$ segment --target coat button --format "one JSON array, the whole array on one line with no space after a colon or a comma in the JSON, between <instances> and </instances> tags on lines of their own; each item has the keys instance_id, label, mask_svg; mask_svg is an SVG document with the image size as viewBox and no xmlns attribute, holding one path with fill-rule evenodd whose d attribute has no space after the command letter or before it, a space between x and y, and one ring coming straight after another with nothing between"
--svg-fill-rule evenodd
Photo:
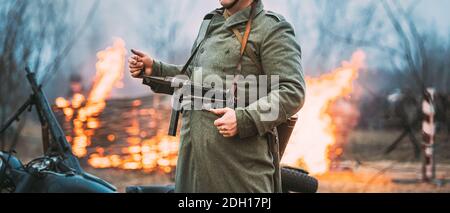
<instances>
[{"instance_id":1,"label":"coat button","mask_svg":"<svg viewBox=\"0 0 450 213\"><path fill-rule=\"evenodd\" d=\"M200 53L204 53L205 49L203 48L201 48Z\"/></svg>"}]
</instances>

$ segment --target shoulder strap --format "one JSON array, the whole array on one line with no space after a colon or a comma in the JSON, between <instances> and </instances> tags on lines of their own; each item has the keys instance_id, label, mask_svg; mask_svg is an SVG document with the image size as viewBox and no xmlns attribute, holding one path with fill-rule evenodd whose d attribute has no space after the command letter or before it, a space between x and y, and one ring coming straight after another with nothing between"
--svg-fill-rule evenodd
<instances>
[{"instance_id":1,"label":"shoulder strap","mask_svg":"<svg viewBox=\"0 0 450 213\"><path fill-rule=\"evenodd\" d=\"M244 53L247 48L247 45L251 30L251 28L254 17L256 5L256 1L254 1L251 6L250 16L246 24L244 35L240 41L241 45L240 54L239 60L236 66L236 70L240 73L241 73L242 67L242 62ZM233 91L234 97L237 97L237 87L238 75L236 75L234 79L232 84L231 91ZM226 9L224 12L225 18L229 17L228 11ZM233 32L237 33L236 32L240 35L239 31Z\"/></svg>"},{"instance_id":2,"label":"shoulder strap","mask_svg":"<svg viewBox=\"0 0 450 213\"><path fill-rule=\"evenodd\" d=\"M211 13L206 15L202 23L200 28L199 33L196 40L198 43L194 44L196 45L191 54L191 55L188 60L183 67L181 71L181 74L186 74L189 66L192 62L193 59L198 51L199 48L203 42L205 38L207 33L214 14Z\"/></svg>"},{"instance_id":3,"label":"shoulder strap","mask_svg":"<svg viewBox=\"0 0 450 213\"><path fill-rule=\"evenodd\" d=\"M250 34L252 21L253 21L254 11L254 5L252 5L252 11L248 23L247 21L246 29L244 33L244 38L241 34L237 28L238 27L233 27L232 30L238 40L241 44L240 57L240 61L239 63L241 63L242 58L245 50L245 52L253 62L256 66L258 70L262 71L262 68L257 57L253 51L247 46L248 40ZM224 14L225 19L228 19L230 16L229 12L225 9ZM238 68L240 66L238 63Z\"/></svg>"},{"instance_id":4,"label":"shoulder strap","mask_svg":"<svg viewBox=\"0 0 450 213\"><path fill-rule=\"evenodd\" d=\"M262 71L262 68L260 63L258 59L257 58L256 54L247 46L247 48L245 50L246 53L256 66L258 69L258 70ZM242 45L243 38L241 34L237 28L232 28L232 30L236 37Z\"/></svg>"},{"instance_id":5,"label":"shoulder strap","mask_svg":"<svg viewBox=\"0 0 450 213\"><path fill-rule=\"evenodd\" d=\"M206 36L209 26L214 15L214 13L210 12L212 13L207 14L204 18L200 27L200 29L197 37L195 41L196 42L194 48L193 46L193 51L198 45Z\"/></svg>"}]
</instances>

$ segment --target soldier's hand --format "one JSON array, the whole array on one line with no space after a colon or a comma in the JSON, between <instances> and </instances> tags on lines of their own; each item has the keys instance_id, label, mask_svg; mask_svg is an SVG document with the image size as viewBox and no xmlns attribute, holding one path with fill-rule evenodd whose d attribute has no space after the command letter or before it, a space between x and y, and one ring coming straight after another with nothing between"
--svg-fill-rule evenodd
<instances>
[{"instance_id":1,"label":"soldier's hand","mask_svg":"<svg viewBox=\"0 0 450 213\"><path fill-rule=\"evenodd\" d=\"M152 69L154 61L153 60L149 55L137 50L131 49L131 52L134 54L128 59L129 69L132 77L137 78L141 78L144 76L142 75L150 76L152 73Z\"/></svg>"},{"instance_id":2,"label":"soldier's hand","mask_svg":"<svg viewBox=\"0 0 450 213\"><path fill-rule=\"evenodd\" d=\"M218 129L220 134L227 138L236 136L238 134L237 121L236 115L234 110L230 108L223 108L221 109L211 109L210 111L219 116L221 116L222 117L216 120L215 120L214 124Z\"/></svg>"}]
</instances>

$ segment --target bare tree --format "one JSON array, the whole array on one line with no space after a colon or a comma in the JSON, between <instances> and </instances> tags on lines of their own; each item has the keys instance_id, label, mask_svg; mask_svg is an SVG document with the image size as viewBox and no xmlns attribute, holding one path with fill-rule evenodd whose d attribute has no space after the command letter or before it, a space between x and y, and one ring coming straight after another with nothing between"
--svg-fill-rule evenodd
<instances>
[{"instance_id":1,"label":"bare tree","mask_svg":"<svg viewBox=\"0 0 450 213\"><path fill-rule=\"evenodd\" d=\"M37 0L35 1L2 1L0 9L0 16L2 21L0 24L0 53L0 77L1 81L0 88L0 124L3 124L12 111L17 108L29 93L29 88L26 83L23 70L28 65L37 75L40 79L47 79L58 70L62 61L62 57L67 54L77 37L79 32L73 21L70 20L70 11L71 3L68 1L53 1ZM6 138L5 134L0 136L1 148L5 148L4 146ZM11 133L16 132L12 129Z\"/></svg>"},{"instance_id":2,"label":"bare tree","mask_svg":"<svg viewBox=\"0 0 450 213\"><path fill-rule=\"evenodd\" d=\"M323 9L324 18L320 20L319 24L320 32L318 45L315 52L318 52L318 58L327 58L334 49L340 49L341 53L349 47L357 48L358 47L367 48L378 51L382 55L389 61L389 66L383 69L390 69L398 73L396 85L402 88L412 89L420 95L423 93L425 87L432 86L446 92L448 74L445 69L448 64L447 60L433 54L434 52L445 53L448 41L443 38L438 38L436 29L432 28L427 28L421 32L418 27L418 23L413 14L420 0L409 1L407 4L400 4L399 1L368 1L363 4L358 6L356 14L351 16L354 20L345 19L345 14L349 12L348 4L332 1L317 1ZM439 42L439 44L433 44L433 42ZM332 48L327 46L335 46ZM431 58L429 54L433 55Z\"/></svg>"}]
</instances>

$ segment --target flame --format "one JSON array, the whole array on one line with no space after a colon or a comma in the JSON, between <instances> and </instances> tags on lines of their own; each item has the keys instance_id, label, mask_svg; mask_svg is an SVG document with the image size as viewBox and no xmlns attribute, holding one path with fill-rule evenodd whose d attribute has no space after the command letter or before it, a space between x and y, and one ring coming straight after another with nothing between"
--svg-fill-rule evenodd
<instances>
[{"instance_id":1,"label":"flame","mask_svg":"<svg viewBox=\"0 0 450 213\"><path fill-rule=\"evenodd\" d=\"M57 99L56 97L55 103L58 108L64 108L69 107L70 103L64 98L62 97L58 97Z\"/></svg>"},{"instance_id":2,"label":"flame","mask_svg":"<svg viewBox=\"0 0 450 213\"><path fill-rule=\"evenodd\" d=\"M307 90L305 105L299 113L299 120L295 127L281 163L294 166L304 166L312 174L323 174L330 168L329 149L332 145L336 143L336 124L330 112L331 106L338 100L343 97L350 95L353 90L353 82L358 76L358 71L363 67L365 55L361 50L354 53L350 62L343 62L341 67L336 69L328 74L323 75L317 78L306 78ZM338 149L336 152L343 151Z\"/></svg>"},{"instance_id":3,"label":"flame","mask_svg":"<svg viewBox=\"0 0 450 213\"><path fill-rule=\"evenodd\" d=\"M108 97L113 89L113 85L121 86L121 80L122 80L125 67L125 59L126 53L125 44L122 39L115 39L113 46L106 49L97 53L98 62L96 64L96 74L94 86L89 95L87 105L96 105L101 108L102 109L97 111L103 110L105 101ZM103 103L99 105L97 105L98 103Z\"/></svg>"},{"instance_id":4,"label":"flame","mask_svg":"<svg viewBox=\"0 0 450 213\"><path fill-rule=\"evenodd\" d=\"M96 64L96 76L91 90L87 99L83 94L77 93L72 96L70 101L62 97L58 97L55 101L57 108L62 108L67 121L72 120L73 124L73 130L74 136L72 141L73 151L76 156L83 157L87 155L86 147L91 145L90 137L94 133L91 131L100 127L100 122L95 116L102 112L106 105L105 101L110 94L114 85L121 81L125 67L125 57L126 53L125 44L122 39L115 39L112 47L109 47L97 53L98 62ZM76 116L73 120L72 117Z\"/></svg>"},{"instance_id":5,"label":"flame","mask_svg":"<svg viewBox=\"0 0 450 213\"><path fill-rule=\"evenodd\" d=\"M167 173L171 172L176 165L178 144L178 139L172 137L164 136L162 132L152 139L145 140L139 145L132 145L122 148L121 153L125 155L105 155L101 152L97 151L98 152L89 156L88 163L95 168L118 168L132 170L142 169L145 171L150 172L154 171L158 168Z\"/></svg>"},{"instance_id":6,"label":"flame","mask_svg":"<svg viewBox=\"0 0 450 213\"><path fill-rule=\"evenodd\" d=\"M107 148L95 147L95 152L88 152L88 147L95 146L91 140L95 130L101 127L102 123L98 118L99 114L106 108L106 100L109 96L114 86L122 89L123 85L122 81L125 65L125 59L126 53L125 44L122 39L116 39L113 45L97 53L96 74L92 87L87 98L79 93L73 95L70 100L60 97L55 100L55 105L63 111L66 121L72 122L73 126L73 131L68 133L67 137L72 145L74 154L79 157L87 157L88 164L95 168L115 168L135 170L140 169L149 172L155 171L159 168L162 172L170 173L176 165L178 149L178 138L166 136L163 132L158 132L156 136L149 138L147 132L142 131L137 118L140 116L154 116L157 112L153 109L133 109L142 106L142 100L135 100L131 103L133 119L130 126L124 129L128 136L124 138L120 138L116 133L108 133L105 138L109 143L125 142L125 146L120 149L118 153L111 154ZM153 120L151 124L156 124ZM156 128L156 125L151 126Z\"/></svg>"}]
</instances>

